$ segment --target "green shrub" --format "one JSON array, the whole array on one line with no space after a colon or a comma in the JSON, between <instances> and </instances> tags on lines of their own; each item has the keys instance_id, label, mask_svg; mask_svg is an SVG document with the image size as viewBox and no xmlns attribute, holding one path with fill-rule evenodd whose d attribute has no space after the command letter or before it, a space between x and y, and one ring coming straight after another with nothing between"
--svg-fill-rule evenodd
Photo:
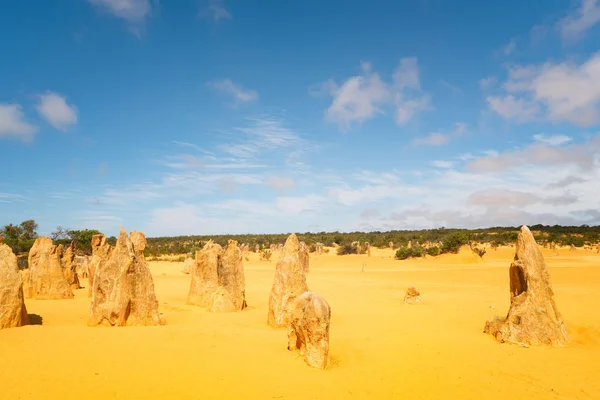
<instances>
[{"instance_id":1,"label":"green shrub","mask_svg":"<svg viewBox=\"0 0 600 400\"><path fill-rule=\"evenodd\" d=\"M409 258L413 258L422 257L424 253L424 251L422 247L414 247L410 248L406 247L401 247L396 251L395 256L395 258L399 260L404 260Z\"/></svg>"},{"instance_id":2,"label":"green shrub","mask_svg":"<svg viewBox=\"0 0 600 400\"><path fill-rule=\"evenodd\" d=\"M439 255L441 251L439 247L437 246L433 246L426 249L426 254L434 257Z\"/></svg>"},{"instance_id":3,"label":"green shrub","mask_svg":"<svg viewBox=\"0 0 600 400\"><path fill-rule=\"evenodd\" d=\"M469 238L467 233L463 232L454 232L444 238L441 253L458 253L461 247L469 243Z\"/></svg>"}]
</instances>

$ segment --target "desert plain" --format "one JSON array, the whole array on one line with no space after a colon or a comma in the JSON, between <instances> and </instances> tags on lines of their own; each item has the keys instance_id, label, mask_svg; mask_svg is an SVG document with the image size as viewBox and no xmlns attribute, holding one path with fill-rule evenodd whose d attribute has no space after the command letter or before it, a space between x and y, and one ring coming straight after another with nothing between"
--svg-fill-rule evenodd
<instances>
[{"instance_id":1,"label":"desert plain","mask_svg":"<svg viewBox=\"0 0 600 400\"><path fill-rule=\"evenodd\" d=\"M600 255L594 250L542 250L549 268L557 305L569 330L572 342L562 347L526 347L500 343L482 332L487 319L505 315L509 306L509 268L515 248L505 247L488 250L482 259L466 249L460 253L400 261L394 259L392 250L373 249L371 255L336 256L335 251L310 257L309 289L323 296L331 306L330 366L325 370L309 368L297 353L288 351L285 329L277 330L267 326L268 300L277 260L276 252L271 262L260 261L254 252L244 263L248 308L240 312L217 314L186 304L191 277L181 272L182 262L150 261L160 311L168 325L112 328L87 326L90 304L86 278L72 300L25 300L32 325L0 331L0 399L398 399L600 399ZM422 305L403 305L405 290L413 284L421 291Z\"/></svg>"}]
</instances>

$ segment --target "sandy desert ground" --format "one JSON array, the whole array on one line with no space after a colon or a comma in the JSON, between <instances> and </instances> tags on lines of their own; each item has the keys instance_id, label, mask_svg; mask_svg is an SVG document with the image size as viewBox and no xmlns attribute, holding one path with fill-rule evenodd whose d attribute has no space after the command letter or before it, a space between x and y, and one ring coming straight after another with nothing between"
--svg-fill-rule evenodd
<instances>
[{"instance_id":1,"label":"sandy desert ground","mask_svg":"<svg viewBox=\"0 0 600 400\"><path fill-rule=\"evenodd\" d=\"M591 251L543 251L551 272L556 301L571 334L572 343L562 348L528 348L498 343L482 332L486 319L506 313L509 304L508 269L514 249L489 250L482 261L470 253L407 261L393 261L391 250L374 250L372 256L312 256L308 287L326 298L332 309L331 336L331 366L325 371L310 368L295 354L288 351L285 330L273 330L266 324L268 299L276 261L261 263L253 253L245 264L248 308L239 313L215 314L185 304L191 276L180 273L182 263L150 262L157 294L168 325L163 327L87 328L88 304L87 289L77 290L75 300L26 301L28 312L41 324L0 331L0 399L347 399L600 399L600 256ZM408 285L416 285L423 297L423 305L403 305L403 296ZM362 263L367 262L367 272L361 272Z\"/></svg>"}]
</instances>

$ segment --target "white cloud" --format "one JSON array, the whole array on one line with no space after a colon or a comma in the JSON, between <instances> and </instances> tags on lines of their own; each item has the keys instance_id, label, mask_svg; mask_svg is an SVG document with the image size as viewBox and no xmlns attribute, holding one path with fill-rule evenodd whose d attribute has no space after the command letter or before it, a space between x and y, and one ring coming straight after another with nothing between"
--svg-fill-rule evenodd
<instances>
[{"instance_id":1,"label":"white cloud","mask_svg":"<svg viewBox=\"0 0 600 400\"><path fill-rule=\"evenodd\" d=\"M487 98L489 108L507 119L513 119L519 122L531 121L539 117L552 121L566 121L581 126L590 126L598 121L600 97L600 53L596 53L583 63L579 65L569 61L558 64L547 63L543 65L517 66L510 66L508 72L508 80L503 84L503 88L510 94L503 96L491 96Z\"/></svg>"},{"instance_id":2,"label":"white cloud","mask_svg":"<svg viewBox=\"0 0 600 400\"><path fill-rule=\"evenodd\" d=\"M100 9L113 14L115 17L123 19L131 23L141 23L151 11L151 6L149 0L88 0L88 2L96 6Z\"/></svg>"},{"instance_id":3,"label":"white cloud","mask_svg":"<svg viewBox=\"0 0 600 400\"><path fill-rule=\"evenodd\" d=\"M572 166L580 170L588 171L594 168L598 161L598 156L600 153L600 135L598 135L586 143L582 144L574 144L560 147L559 145L549 145L545 143L535 143L527 146L521 149L494 154L487 155L476 159L470 162L467 166L470 170L478 172L499 172L531 165L542 166Z\"/></svg>"},{"instance_id":4,"label":"white cloud","mask_svg":"<svg viewBox=\"0 0 600 400\"><path fill-rule=\"evenodd\" d=\"M564 144L572 141L572 138L566 135L560 134L550 135L540 134L536 134L532 136L534 140L551 145L552 146L556 146Z\"/></svg>"},{"instance_id":5,"label":"white cloud","mask_svg":"<svg viewBox=\"0 0 600 400\"><path fill-rule=\"evenodd\" d=\"M536 103L530 102L524 99L516 97L512 95L508 95L506 96L488 96L486 99L489 108L503 117L507 119L513 119L519 122L531 121L534 120L539 111L539 107Z\"/></svg>"},{"instance_id":6,"label":"white cloud","mask_svg":"<svg viewBox=\"0 0 600 400\"><path fill-rule=\"evenodd\" d=\"M294 187L294 179L290 177L283 177L271 176L266 179L265 185L271 188L279 191L283 191L291 189Z\"/></svg>"},{"instance_id":7,"label":"white cloud","mask_svg":"<svg viewBox=\"0 0 600 400\"><path fill-rule=\"evenodd\" d=\"M421 91L420 84L419 71L416 57L401 59L393 74L393 80L391 84L385 83L377 73L373 72L370 63L361 62L362 75L351 77L339 86L331 80L317 87L313 85L309 90L313 93L322 93L328 91L333 98L331 105L325 112L326 121L337 123L342 130L349 130L353 124L360 124L379 115L386 114L386 109L393 105L395 106L395 121L400 125L407 123L415 114L428 108L429 104L429 97Z\"/></svg>"},{"instance_id":8,"label":"white cloud","mask_svg":"<svg viewBox=\"0 0 600 400\"><path fill-rule=\"evenodd\" d=\"M394 86L400 90L407 88L409 89L420 90L420 83L419 70L417 61L417 57L408 57L400 60L398 67L394 70L393 77Z\"/></svg>"},{"instance_id":9,"label":"white cloud","mask_svg":"<svg viewBox=\"0 0 600 400\"><path fill-rule=\"evenodd\" d=\"M77 124L77 110L75 106L67 104L65 97L53 92L49 91L39 96L39 101L36 108L41 117L45 119L49 123L58 130L65 131L71 126Z\"/></svg>"},{"instance_id":10,"label":"white cloud","mask_svg":"<svg viewBox=\"0 0 600 400\"><path fill-rule=\"evenodd\" d=\"M0 103L0 138L16 138L26 142L30 141L33 137L33 134L37 131L37 127L30 124L26 121L21 106L17 104L4 104Z\"/></svg>"},{"instance_id":11,"label":"white cloud","mask_svg":"<svg viewBox=\"0 0 600 400\"><path fill-rule=\"evenodd\" d=\"M202 16L209 18L216 22L218 22L223 19L231 19L232 17L231 13L223 5L223 0L208 0L208 6L201 13Z\"/></svg>"},{"instance_id":12,"label":"white cloud","mask_svg":"<svg viewBox=\"0 0 600 400\"><path fill-rule=\"evenodd\" d=\"M580 5L577 9L558 22L558 27L563 38L567 40L575 40L584 36L586 32L600 22L600 4L598 4L598 0L580 0Z\"/></svg>"},{"instance_id":13,"label":"white cloud","mask_svg":"<svg viewBox=\"0 0 600 400\"><path fill-rule=\"evenodd\" d=\"M206 85L226 95L230 96L234 99L235 103L239 103L250 102L258 99L258 93L253 90L248 90L243 88L229 79L224 79L220 80L208 81Z\"/></svg>"}]
</instances>

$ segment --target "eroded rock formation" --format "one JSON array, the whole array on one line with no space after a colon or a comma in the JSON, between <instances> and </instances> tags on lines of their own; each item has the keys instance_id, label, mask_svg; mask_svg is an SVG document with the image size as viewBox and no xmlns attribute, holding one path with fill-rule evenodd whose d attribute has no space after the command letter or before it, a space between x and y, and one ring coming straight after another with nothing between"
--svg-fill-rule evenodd
<instances>
[{"instance_id":1,"label":"eroded rock formation","mask_svg":"<svg viewBox=\"0 0 600 400\"><path fill-rule=\"evenodd\" d=\"M61 254L61 264L65 278L72 289L78 289L82 286L80 286L79 278L77 274L75 260L75 248L74 242L72 242L68 247L64 248L60 244L59 246Z\"/></svg>"},{"instance_id":2,"label":"eroded rock formation","mask_svg":"<svg viewBox=\"0 0 600 400\"><path fill-rule=\"evenodd\" d=\"M88 267L88 296L92 298L93 288L93 284L96 270L105 264L109 257L111 253L113 248L109 245L105 236L101 234L97 234L92 237L91 245L92 249L92 256L89 262Z\"/></svg>"},{"instance_id":3,"label":"eroded rock formation","mask_svg":"<svg viewBox=\"0 0 600 400\"><path fill-rule=\"evenodd\" d=\"M281 253L276 269L273 285L270 294L268 316L268 324L274 327L283 327L287 326L290 320L296 298L308 290L303 266L300 260L300 245L296 234L291 234L287 239Z\"/></svg>"},{"instance_id":4,"label":"eroded rock formation","mask_svg":"<svg viewBox=\"0 0 600 400\"><path fill-rule=\"evenodd\" d=\"M309 365L313 367L322 369L326 368L329 363L329 345L331 312L328 304L322 297L311 292L305 292L295 300L288 329L288 350L299 350L305 361Z\"/></svg>"},{"instance_id":5,"label":"eroded rock formation","mask_svg":"<svg viewBox=\"0 0 600 400\"><path fill-rule=\"evenodd\" d=\"M191 271L191 278L190 289L187 300L188 304L195 305L202 307L209 307L212 302L211 297L218 287L218 267L223 251L222 247L211 240L208 241L202 249L196 252L196 262Z\"/></svg>"},{"instance_id":6,"label":"eroded rock formation","mask_svg":"<svg viewBox=\"0 0 600 400\"><path fill-rule=\"evenodd\" d=\"M304 273L309 273L310 269L310 265L309 264L310 262L309 249L304 242L300 242L299 259L303 269Z\"/></svg>"},{"instance_id":7,"label":"eroded rock formation","mask_svg":"<svg viewBox=\"0 0 600 400\"><path fill-rule=\"evenodd\" d=\"M555 304L553 291L551 286L549 272L543 257L532 234L527 226L522 226L517 241L515 258L509 269L510 283L510 307L506 318L496 318L487 322L483 331L492 335L500 342L508 342L523 345L562 345L569 341L568 331Z\"/></svg>"},{"instance_id":8,"label":"eroded rock formation","mask_svg":"<svg viewBox=\"0 0 600 400\"><path fill-rule=\"evenodd\" d=\"M193 268L195 262L192 256L192 253L187 253L185 258L183 267L181 271L182 273L186 274L190 274Z\"/></svg>"},{"instance_id":9,"label":"eroded rock formation","mask_svg":"<svg viewBox=\"0 0 600 400\"><path fill-rule=\"evenodd\" d=\"M26 308L24 302L24 298L22 282L17 263L17 258L14 254L9 246L0 242L0 329L10 328L22 326L28 324L28 317Z\"/></svg>"},{"instance_id":10,"label":"eroded rock formation","mask_svg":"<svg viewBox=\"0 0 600 400\"><path fill-rule=\"evenodd\" d=\"M24 285L25 293L25 297L39 300L72 299L74 296L70 285L65 277L61 262L62 254L62 247L53 245L52 239L46 237L39 237L35 242L29 253L28 263L29 267L29 272L23 276L27 278L27 282Z\"/></svg>"},{"instance_id":11,"label":"eroded rock formation","mask_svg":"<svg viewBox=\"0 0 600 400\"><path fill-rule=\"evenodd\" d=\"M196 261L192 267L192 277L188 299L188 304L196 305L207 308L212 312L231 312L246 309L245 290L245 281L242 260L242 252L236 241L230 240L225 251L221 246L210 240L201 251L196 252Z\"/></svg>"},{"instance_id":12,"label":"eroded rock formation","mask_svg":"<svg viewBox=\"0 0 600 400\"><path fill-rule=\"evenodd\" d=\"M407 289L404 299L404 303L407 304L419 304L421 303L421 299L420 292L413 286L412 286Z\"/></svg>"},{"instance_id":13,"label":"eroded rock formation","mask_svg":"<svg viewBox=\"0 0 600 400\"><path fill-rule=\"evenodd\" d=\"M75 267L75 269L78 279L84 279L89 278L89 265L91 258L92 257L86 256L75 256L75 258L73 262Z\"/></svg>"},{"instance_id":14,"label":"eroded rock formation","mask_svg":"<svg viewBox=\"0 0 600 400\"><path fill-rule=\"evenodd\" d=\"M95 264L89 322L90 326L102 325L115 326L144 325L161 325L165 323L163 316L158 312L158 301L155 294L153 280L143 252L147 242L143 234L133 231L129 237L122 227L119 237L114 248L106 243L106 238L94 236L96 248L94 254L97 259L106 254L106 258Z\"/></svg>"},{"instance_id":15,"label":"eroded rock formation","mask_svg":"<svg viewBox=\"0 0 600 400\"><path fill-rule=\"evenodd\" d=\"M218 282L220 287L224 288L228 294L234 307L233 311L245 309L247 305L245 298L245 280L242 260L243 256L242 252L238 246L237 242L233 240L229 240L228 245L221 258L221 262L218 266Z\"/></svg>"}]
</instances>

